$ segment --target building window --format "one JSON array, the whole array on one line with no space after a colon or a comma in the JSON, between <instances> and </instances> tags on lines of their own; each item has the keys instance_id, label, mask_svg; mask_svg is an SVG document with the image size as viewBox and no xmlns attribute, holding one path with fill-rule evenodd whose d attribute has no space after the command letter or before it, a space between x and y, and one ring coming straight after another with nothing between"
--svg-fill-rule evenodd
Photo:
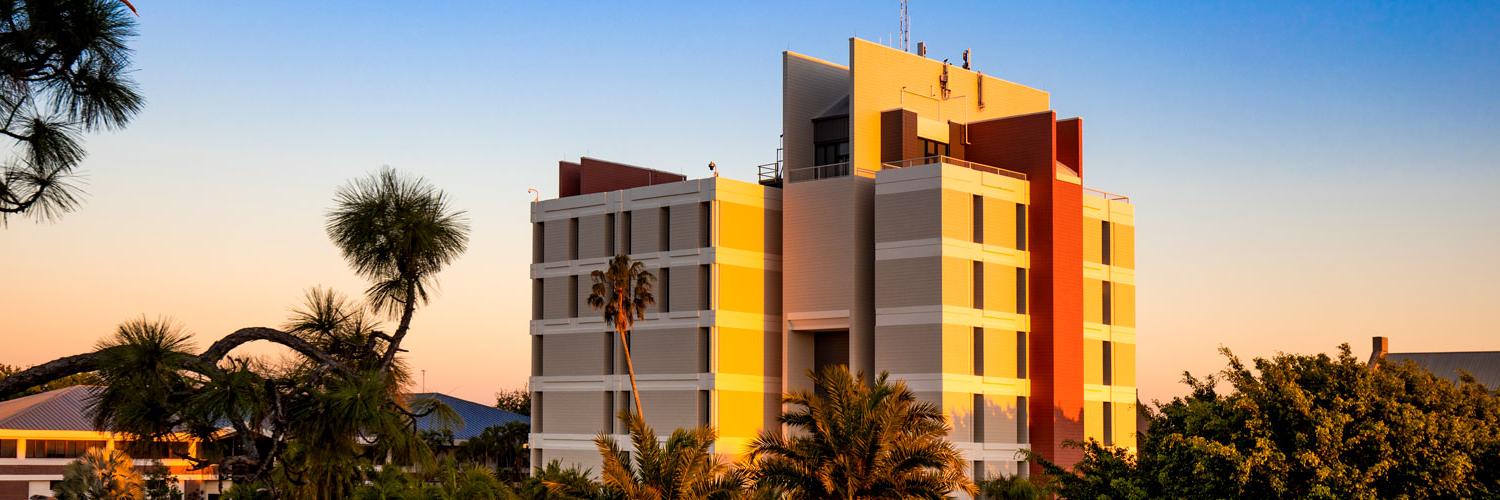
<instances>
[{"instance_id":1,"label":"building window","mask_svg":"<svg viewBox=\"0 0 1500 500\"><path fill-rule=\"evenodd\" d=\"M543 318L543 279L532 279L532 320L539 320Z\"/></svg>"},{"instance_id":2,"label":"building window","mask_svg":"<svg viewBox=\"0 0 1500 500\"><path fill-rule=\"evenodd\" d=\"M671 269L664 267L659 270L656 290L657 292L658 312L665 313L672 310L670 305L671 291L670 281Z\"/></svg>"},{"instance_id":3,"label":"building window","mask_svg":"<svg viewBox=\"0 0 1500 500\"><path fill-rule=\"evenodd\" d=\"M1017 249L1023 251L1027 251L1027 210L1026 205L1017 203L1016 206L1016 235Z\"/></svg>"},{"instance_id":4,"label":"building window","mask_svg":"<svg viewBox=\"0 0 1500 500\"><path fill-rule=\"evenodd\" d=\"M711 202L705 202L700 203L699 218L699 228L700 232L699 239L699 248L706 248L711 246L712 214Z\"/></svg>"},{"instance_id":5,"label":"building window","mask_svg":"<svg viewBox=\"0 0 1500 500\"><path fill-rule=\"evenodd\" d=\"M706 427L711 425L711 396L710 391L704 390L698 391L699 415L699 425Z\"/></svg>"},{"instance_id":6,"label":"building window","mask_svg":"<svg viewBox=\"0 0 1500 500\"><path fill-rule=\"evenodd\" d=\"M814 166L829 165L833 164L846 163L850 161L850 152L848 140L825 142L815 144L815 159Z\"/></svg>"},{"instance_id":7,"label":"building window","mask_svg":"<svg viewBox=\"0 0 1500 500\"><path fill-rule=\"evenodd\" d=\"M972 231L973 241L977 243L984 243L984 203L982 195L974 195L972 198L972 215L973 229Z\"/></svg>"},{"instance_id":8,"label":"building window","mask_svg":"<svg viewBox=\"0 0 1500 500\"><path fill-rule=\"evenodd\" d=\"M1113 385L1112 374L1113 369L1112 356L1112 342L1108 341L1102 341L1102 381L1104 385Z\"/></svg>"},{"instance_id":9,"label":"building window","mask_svg":"<svg viewBox=\"0 0 1500 500\"><path fill-rule=\"evenodd\" d=\"M568 236L568 260L575 260L579 258L579 220L577 217L569 219Z\"/></svg>"},{"instance_id":10,"label":"building window","mask_svg":"<svg viewBox=\"0 0 1500 500\"><path fill-rule=\"evenodd\" d=\"M632 212L626 211L622 213L623 218L623 222L621 226L622 237L620 239L620 244L616 250L616 254L629 254L634 252L631 245L633 232L632 219Z\"/></svg>"},{"instance_id":11,"label":"building window","mask_svg":"<svg viewBox=\"0 0 1500 500\"><path fill-rule=\"evenodd\" d=\"M1101 286L1102 290L1102 310L1101 315L1103 324L1108 325L1112 325L1112 283L1108 281L1104 281Z\"/></svg>"},{"instance_id":12,"label":"building window","mask_svg":"<svg viewBox=\"0 0 1500 500\"><path fill-rule=\"evenodd\" d=\"M919 139L921 140L924 152L924 157L941 156L948 156L950 149L948 143L927 139Z\"/></svg>"},{"instance_id":13,"label":"building window","mask_svg":"<svg viewBox=\"0 0 1500 500\"><path fill-rule=\"evenodd\" d=\"M178 458L188 455L189 443L183 442L154 442L132 441L130 442L117 442L116 447L122 449L134 459L154 460Z\"/></svg>"},{"instance_id":14,"label":"building window","mask_svg":"<svg viewBox=\"0 0 1500 500\"><path fill-rule=\"evenodd\" d=\"M1027 304L1028 300L1027 293L1027 272L1026 268L1016 268L1016 310L1018 314L1028 314L1027 309Z\"/></svg>"},{"instance_id":15,"label":"building window","mask_svg":"<svg viewBox=\"0 0 1500 500\"><path fill-rule=\"evenodd\" d=\"M628 373L629 366L625 361L624 357L633 345L633 339L636 333L632 332L627 332L621 345L622 349L616 359L614 367L616 375L623 375Z\"/></svg>"},{"instance_id":16,"label":"building window","mask_svg":"<svg viewBox=\"0 0 1500 500\"><path fill-rule=\"evenodd\" d=\"M544 259L545 235L545 222L538 222L533 225L533 263L541 263Z\"/></svg>"},{"instance_id":17,"label":"building window","mask_svg":"<svg viewBox=\"0 0 1500 500\"><path fill-rule=\"evenodd\" d=\"M59 440L27 440L25 454L27 459L58 458L77 458L83 456L89 449L98 448L105 448L107 442L103 441Z\"/></svg>"},{"instance_id":18,"label":"building window","mask_svg":"<svg viewBox=\"0 0 1500 500\"><path fill-rule=\"evenodd\" d=\"M538 433L545 433L543 425L544 421L543 414L545 408L544 403L544 392L537 391L532 393L532 402L530 419L533 432Z\"/></svg>"},{"instance_id":19,"label":"building window","mask_svg":"<svg viewBox=\"0 0 1500 500\"><path fill-rule=\"evenodd\" d=\"M1028 378L1028 360L1029 356L1028 343L1028 336L1026 332L1016 332L1016 365L1017 369L1016 378L1023 379Z\"/></svg>"},{"instance_id":20,"label":"building window","mask_svg":"<svg viewBox=\"0 0 1500 500\"><path fill-rule=\"evenodd\" d=\"M985 442L984 426L985 408L985 396L982 394L973 394L973 405L972 409L973 417L973 442L977 443L981 443Z\"/></svg>"},{"instance_id":21,"label":"building window","mask_svg":"<svg viewBox=\"0 0 1500 500\"><path fill-rule=\"evenodd\" d=\"M1107 265L1111 265L1111 223L1108 221L1101 221L1101 240L1102 244L1101 255L1102 264Z\"/></svg>"},{"instance_id":22,"label":"building window","mask_svg":"<svg viewBox=\"0 0 1500 500\"><path fill-rule=\"evenodd\" d=\"M5 440L0 440L0 458L11 459L17 458L17 445L18 441L13 439L9 439Z\"/></svg>"},{"instance_id":23,"label":"building window","mask_svg":"<svg viewBox=\"0 0 1500 500\"><path fill-rule=\"evenodd\" d=\"M571 274L568 278L568 292L569 294L568 317L576 319L579 315L579 277Z\"/></svg>"},{"instance_id":24,"label":"building window","mask_svg":"<svg viewBox=\"0 0 1500 500\"><path fill-rule=\"evenodd\" d=\"M984 329L981 327L973 327L972 331L973 343L973 360L972 371L975 376L984 376Z\"/></svg>"},{"instance_id":25,"label":"building window","mask_svg":"<svg viewBox=\"0 0 1500 500\"><path fill-rule=\"evenodd\" d=\"M615 429L615 394L611 391L603 391L603 415L604 419L602 428L605 433L614 433Z\"/></svg>"},{"instance_id":26,"label":"building window","mask_svg":"<svg viewBox=\"0 0 1500 500\"><path fill-rule=\"evenodd\" d=\"M972 476L974 482L980 482L985 480L985 469L984 462L975 460L972 465L973 469Z\"/></svg>"},{"instance_id":27,"label":"building window","mask_svg":"<svg viewBox=\"0 0 1500 500\"><path fill-rule=\"evenodd\" d=\"M531 339L532 343L532 376L540 376L544 374L543 357L545 344L543 335L532 335Z\"/></svg>"},{"instance_id":28,"label":"building window","mask_svg":"<svg viewBox=\"0 0 1500 500\"><path fill-rule=\"evenodd\" d=\"M1029 443L1029 415L1028 398L1024 396L1017 396L1017 417L1016 421L1017 427L1017 443Z\"/></svg>"},{"instance_id":29,"label":"building window","mask_svg":"<svg viewBox=\"0 0 1500 500\"><path fill-rule=\"evenodd\" d=\"M664 252L671 249L670 242L671 224L670 207L663 207L659 208L659 240L658 251Z\"/></svg>"},{"instance_id":30,"label":"building window","mask_svg":"<svg viewBox=\"0 0 1500 500\"><path fill-rule=\"evenodd\" d=\"M616 373L615 362L616 340L617 334L613 332L607 332L603 334L604 336L604 365L603 374L610 375Z\"/></svg>"},{"instance_id":31,"label":"building window","mask_svg":"<svg viewBox=\"0 0 1500 500\"><path fill-rule=\"evenodd\" d=\"M1104 402L1102 406L1102 427L1103 433L1102 440L1105 445L1114 445L1113 432L1113 406L1111 402Z\"/></svg>"},{"instance_id":32,"label":"building window","mask_svg":"<svg viewBox=\"0 0 1500 500\"><path fill-rule=\"evenodd\" d=\"M705 264L699 266L698 273L699 273L698 290L698 310L710 310L712 288L711 283L712 274L709 265Z\"/></svg>"},{"instance_id":33,"label":"building window","mask_svg":"<svg viewBox=\"0 0 1500 500\"><path fill-rule=\"evenodd\" d=\"M606 257L612 256L615 248L615 233L616 235L615 221L616 217L614 213L610 213L605 215L604 232L604 243L602 247Z\"/></svg>"},{"instance_id":34,"label":"building window","mask_svg":"<svg viewBox=\"0 0 1500 500\"><path fill-rule=\"evenodd\" d=\"M974 261L972 264L973 288L973 298L972 296L973 307L977 309L984 309L984 264L980 261Z\"/></svg>"},{"instance_id":35,"label":"building window","mask_svg":"<svg viewBox=\"0 0 1500 500\"><path fill-rule=\"evenodd\" d=\"M712 348L712 340L711 329L707 327L701 327L699 330L699 370L702 374L711 372Z\"/></svg>"}]
</instances>

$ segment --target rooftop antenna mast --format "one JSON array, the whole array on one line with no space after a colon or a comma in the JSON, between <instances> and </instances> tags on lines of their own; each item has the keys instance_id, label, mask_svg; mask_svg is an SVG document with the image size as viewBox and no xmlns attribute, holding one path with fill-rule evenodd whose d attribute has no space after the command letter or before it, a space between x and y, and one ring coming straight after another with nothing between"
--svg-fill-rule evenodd
<instances>
[{"instance_id":1,"label":"rooftop antenna mast","mask_svg":"<svg viewBox=\"0 0 1500 500\"><path fill-rule=\"evenodd\" d=\"M908 7L909 0L900 0L900 25L901 47L903 51L910 52L909 43L910 24Z\"/></svg>"}]
</instances>

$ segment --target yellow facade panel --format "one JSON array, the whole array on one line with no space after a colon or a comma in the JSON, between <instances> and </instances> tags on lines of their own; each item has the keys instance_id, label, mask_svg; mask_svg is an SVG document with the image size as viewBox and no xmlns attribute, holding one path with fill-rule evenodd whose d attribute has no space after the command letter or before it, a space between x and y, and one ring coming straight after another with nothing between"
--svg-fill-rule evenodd
<instances>
[{"instance_id":1,"label":"yellow facade panel","mask_svg":"<svg viewBox=\"0 0 1500 500\"><path fill-rule=\"evenodd\" d=\"M716 430L720 436L756 436L766 428L767 400L763 393L754 392L718 390L714 392L717 410L716 419ZM741 454L748 450L739 449L731 450L719 449L720 453Z\"/></svg>"},{"instance_id":2,"label":"yellow facade panel","mask_svg":"<svg viewBox=\"0 0 1500 500\"><path fill-rule=\"evenodd\" d=\"M984 330L983 351L984 377L1017 377L1017 332L990 328Z\"/></svg>"},{"instance_id":3,"label":"yellow facade panel","mask_svg":"<svg viewBox=\"0 0 1500 500\"><path fill-rule=\"evenodd\" d=\"M1084 302L1084 321L1094 323L1103 323L1103 281L1094 279L1085 279L1083 288Z\"/></svg>"},{"instance_id":4,"label":"yellow facade panel","mask_svg":"<svg viewBox=\"0 0 1500 500\"><path fill-rule=\"evenodd\" d=\"M766 301L777 294L766 294L766 270L723 264L716 265L718 283L726 286L717 286L718 308L722 310L764 314L770 308Z\"/></svg>"},{"instance_id":5,"label":"yellow facade panel","mask_svg":"<svg viewBox=\"0 0 1500 500\"><path fill-rule=\"evenodd\" d=\"M1103 248L1102 237L1102 220L1088 217L1082 218L1083 234L1083 259L1085 262L1098 263L1102 263Z\"/></svg>"},{"instance_id":6,"label":"yellow facade panel","mask_svg":"<svg viewBox=\"0 0 1500 500\"><path fill-rule=\"evenodd\" d=\"M1095 401L1084 401L1084 408L1083 418L1084 428L1084 436L1085 440L1091 439L1103 442L1104 435L1103 402Z\"/></svg>"},{"instance_id":7,"label":"yellow facade panel","mask_svg":"<svg viewBox=\"0 0 1500 500\"><path fill-rule=\"evenodd\" d=\"M973 308L973 260L948 257L942 257L942 305Z\"/></svg>"},{"instance_id":8,"label":"yellow facade panel","mask_svg":"<svg viewBox=\"0 0 1500 500\"><path fill-rule=\"evenodd\" d=\"M943 392L941 396L942 400L942 407L951 429L949 436L949 440L964 442L972 440L974 430L973 425L974 402L973 393L961 392Z\"/></svg>"},{"instance_id":9,"label":"yellow facade panel","mask_svg":"<svg viewBox=\"0 0 1500 500\"><path fill-rule=\"evenodd\" d=\"M756 252L764 252L767 240L765 236L767 211L761 207L721 201L717 202L719 227L718 234L718 246ZM772 215L777 214L773 210Z\"/></svg>"},{"instance_id":10,"label":"yellow facade panel","mask_svg":"<svg viewBox=\"0 0 1500 500\"><path fill-rule=\"evenodd\" d=\"M941 193L942 197L942 215L941 219L942 237L966 241L973 241L974 237L973 210L972 205L973 195L962 191L947 189L943 189Z\"/></svg>"},{"instance_id":11,"label":"yellow facade panel","mask_svg":"<svg viewBox=\"0 0 1500 500\"><path fill-rule=\"evenodd\" d=\"M1113 403L1113 416L1112 423L1114 428L1112 435L1114 445L1134 451L1137 447L1136 426L1136 417L1137 405L1128 403Z\"/></svg>"},{"instance_id":12,"label":"yellow facade panel","mask_svg":"<svg viewBox=\"0 0 1500 500\"><path fill-rule=\"evenodd\" d=\"M1082 203L1084 211L1083 216L1086 218L1092 218L1102 220L1109 220L1109 209L1108 202L1103 198L1099 196L1085 192L1084 196L1082 196Z\"/></svg>"},{"instance_id":13,"label":"yellow facade panel","mask_svg":"<svg viewBox=\"0 0 1500 500\"><path fill-rule=\"evenodd\" d=\"M984 310L1017 313L1017 284L1018 274L1015 267L1000 264L984 263Z\"/></svg>"},{"instance_id":14,"label":"yellow facade panel","mask_svg":"<svg viewBox=\"0 0 1500 500\"><path fill-rule=\"evenodd\" d=\"M1112 200L1108 202L1108 209L1110 216L1109 220L1113 223L1125 225L1134 226L1135 224L1134 218L1135 206L1126 200Z\"/></svg>"},{"instance_id":15,"label":"yellow facade panel","mask_svg":"<svg viewBox=\"0 0 1500 500\"><path fill-rule=\"evenodd\" d=\"M715 372L752 375L763 375L770 374L779 376L779 370L769 371L767 366L773 364L779 356L779 334L775 333L767 334L765 331L733 328L717 327L713 345L717 363ZM777 349L774 353L768 351L773 348Z\"/></svg>"},{"instance_id":16,"label":"yellow facade panel","mask_svg":"<svg viewBox=\"0 0 1500 500\"><path fill-rule=\"evenodd\" d=\"M1084 357L1083 361L1084 369L1084 384L1103 384L1103 348L1102 341L1091 339L1084 339L1083 343L1084 351Z\"/></svg>"},{"instance_id":17,"label":"yellow facade panel","mask_svg":"<svg viewBox=\"0 0 1500 500\"><path fill-rule=\"evenodd\" d=\"M1134 253L1135 245L1135 227L1131 225L1112 223L1112 232L1111 239L1112 245L1111 266L1134 269L1135 265Z\"/></svg>"},{"instance_id":18,"label":"yellow facade panel","mask_svg":"<svg viewBox=\"0 0 1500 500\"><path fill-rule=\"evenodd\" d=\"M944 324L942 328L942 363L941 370L945 373L969 375L973 373L973 327L964 325Z\"/></svg>"},{"instance_id":19,"label":"yellow facade panel","mask_svg":"<svg viewBox=\"0 0 1500 500\"><path fill-rule=\"evenodd\" d=\"M880 112L903 108L916 112L920 117L943 122L967 123L995 118L1040 112L1050 109L1049 97L1046 92L967 70L935 60L859 39L851 39L849 62L852 75L852 92L850 104L851 160L856 169L877 170L881 168ZM948 75L948 93L944 95L939 81L946 67ZM983 78L983 106L979 98L979 78Z\"/></svg>"},{"instance_id":20,"label":"yellow facade panel","mask_svg":"<svg viewBox=\"0 0 1500 500\"><path fill-rule=\"evenodd\" d=\"M993 246L1000 246L1013 249L1017 249L1017 213L1017 204L1012 201L995 199L986 197L984 201L983 217L984 221L984 231L983 244Z\"/></svg>"},{"instance_id":21,"label":"yellow facade panel","mask_svg":"<svg viewBox=\"0 0 1500 500\"><path fill-rule=\"evenodd\" d=\"M1135 308L1136 286L1128 284L1114 283L1111 292L1111 300L1113 308L1112 315L1112 324L1130 327L1135 327Z\"/></svg>"},{"instance_id":22,"label":"yellow facade panel","mask_svg":"<svg viewBox=\"0 0 1500 500\"><path fill-rule=\"evenodd\" d=\"M1112 343L1113 365L1114 370L1113 383L1118 386L1136 386L1136 369L1135 362L1136 346L1132 343L1124 343L1116 341Z\"/></svg>"}]
</instances>

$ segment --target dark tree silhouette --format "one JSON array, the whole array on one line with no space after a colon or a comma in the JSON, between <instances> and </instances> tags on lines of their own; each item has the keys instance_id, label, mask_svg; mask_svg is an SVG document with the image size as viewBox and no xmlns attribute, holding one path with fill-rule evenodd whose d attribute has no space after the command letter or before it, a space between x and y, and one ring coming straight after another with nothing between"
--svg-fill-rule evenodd
<instances>
[{"instance_id":1,"label":"dark tree silhouette","mask_svg":"<svg viewBox=\"0 0 1500 500\"><path fill-rule=\"evenodd\" d=\"M39 220L53 220L78 208L81 194L76 182L76 169L86 154L80 142L82 133L124 127L138 112L145 102L136 85L129 77L131 51L125 43L136 35L132 6L118 0L0 0L0 89L0 133L14 141L11 158L0 164L0 225L4 225L12 215L29 216Z\"/></svg>"}]
</instances>

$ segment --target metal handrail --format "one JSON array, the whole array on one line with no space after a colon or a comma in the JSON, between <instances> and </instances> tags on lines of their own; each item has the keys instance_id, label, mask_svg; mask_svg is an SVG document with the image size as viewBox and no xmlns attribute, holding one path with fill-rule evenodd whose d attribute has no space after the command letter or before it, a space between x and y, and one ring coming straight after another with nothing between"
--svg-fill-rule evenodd
<instances>
[{"instance_id":1,"label":"metal handrail","mask_svg":"<svg viewBox=\"0 0 1500 500\"><path fill-rule=\"evenodd\" d=\"M832 178L845 177L855 174L860 174L864 176L873 176L874 172L866 169L856 168L848 162L784 169L786 182L798 182Z\"/></svg>"},{"instance_id":2,"label":"metal handrail","mask_svg":"<svg viewBox=\"0 0 1500 500\"><path fill-rule=\"evenodd\" d=\"M781 162L771 162L773 163L762 164L757 166L759 180L763 183L770 182L778 182L782 179Z\"/></svg>"},{"instance_id":3,"label":"metal handrail","mask_svg":"<svg viewBox=\"0 0 1500 500\"><path fill-rule=\"evenodd\" d=\"M1026 174L975 162L940 155L936 155L893 162L887 162L882 165L886 168L895 168L895 169L940 163L946 163L979 171L997 174L1022 180L1027 180Z\"/></svg>"},{"instance_id":4,"label":"metal handrail","mask_svg":"<svg viewBox=\"0 0 1500 500\"><path fill-rule=\"evenodd\" d=\"M1092 188L1084 187L1083 190L1101 197L1108 201L1122 201L1128 204L1132 202L1128 196L1116 194Z\"/></svg>"}]
</instances>

